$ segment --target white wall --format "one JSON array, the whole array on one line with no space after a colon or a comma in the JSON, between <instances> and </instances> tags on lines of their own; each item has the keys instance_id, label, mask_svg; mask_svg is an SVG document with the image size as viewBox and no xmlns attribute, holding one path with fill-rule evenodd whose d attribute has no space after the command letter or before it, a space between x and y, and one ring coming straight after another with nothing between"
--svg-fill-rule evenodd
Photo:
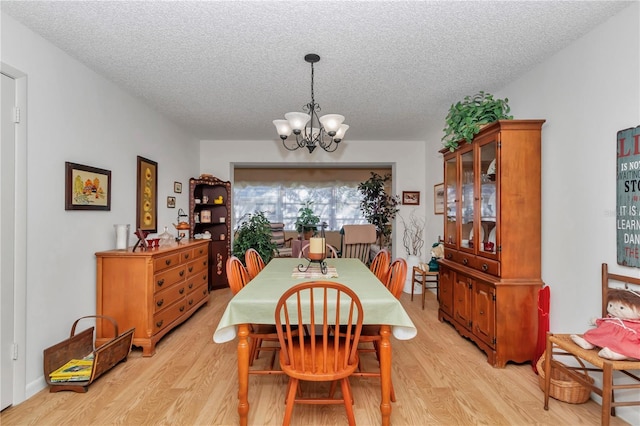
<instances>
[{"instance_id":1,"label":"white wall","mask_svg":"<svg viewBox=\"0 0 640 426\"><path fill-rule=\"evenodd\" d=\"M166 196L177 196L177 207L188 209L188 178L198 173L198 142L162 116L49 43L5 14L2 14L2 62L27 74L27 135L27 277L26 396L30 396L43 387L42 355L43 349L66 338L74 320L84 315L95 313L95 252L115 248L114 224L121 223L135 224L136 172L136 156L140 155L158 162L158 222L160 233L166 225L175 233L171 223L176 221L177 209L166 209ZM112 171L112 188L111 211L64 211L65 160ZM183 182L183 194L173 194L173 181Z\"/></svg>"},{"instance_id":2,"label":"white wall","mask_svg":"<svg viewBox=\"0 0 640 426\"><path fill-rule=\"evenodd\" d=\"M640 125L640 4L637 2L496 94L500 97L508 97L516 118L543 118L547 120L542 131L542 278L551 290L550 331L580 333L587 331L589 318L600 316L601 285L600 272L601 263L608 263L611 272L640 277L640 270L616 265L616 135L619 130ZM617 408L618 415L633 424L638 424L640 409L636 407ZM617 393L616 400L638 400L638 393Z\"/></svg>"},{"instance_id":3,"label":"white wall","mask_svg":"<svg viewBox=\"0 0 640 426\"><path fill-rule=\"evenodd\" d=\"M306 148L291 152L285 149L273 130L273 140L255 141L201 141L200 173L210 173L224 180L232 180L232 169L234 163L248 164L257 163L309 165L328 164L334 165L377 164L393 164L393 193L399 195L404 191L420 191L420 206L400 206L400 213L406 220L413 209L423 216L428 211L433 212L432 187L425 192L425 143L413 141L348 141L347 137L337 150L329 154L317 148L311 155ZM402 243L402 231L399 219L396 219L396 230L393 242L394 256L407 257ZM426 243L438 236L427 234ZM429 251L423 251L422 258L429 255Z\"/></svg>"},{"instance_id":4,"label":"white wall","mask_svg":"<svg viewBox=\"0 0 640 426\"><path fill-rule=\"evenodd\" d=\"M588 319L600 313L600 264L606 262L613 271L640 277L639 269L619 267L616 262L616 131L640 125L640 19L639 4L635 3L498 93L500 97L508 97L516 118L544 118L542 154L542 228L543 278L551 291L551 330L581 332L586 329Z\"/></svg>"}]
</instances>

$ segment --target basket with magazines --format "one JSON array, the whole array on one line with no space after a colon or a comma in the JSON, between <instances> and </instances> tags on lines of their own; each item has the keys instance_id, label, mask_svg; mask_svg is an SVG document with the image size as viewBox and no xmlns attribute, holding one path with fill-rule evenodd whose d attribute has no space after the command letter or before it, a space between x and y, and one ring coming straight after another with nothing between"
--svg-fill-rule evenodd
<instances>
[{"instance_id":1,"label":"basket with magazines","mask_svg":"<svg viewBox=\"0 0 640 426\"><path fill-rule=\"evenodd\" d=\"M102 315L83 316L75 321L72 326L69 338L44 350L44 376L50 387L50 392L56 392L66 390L78 392L86 392L90 384L121 361L125 361L131 349L134 327L121 334L118 333L118 326L114 318ZM114 339L95 349L94 330L93 326L76 334L76 327L80 320L93 318L111 321L114 331Z\"/></svg>"}]
</instances>

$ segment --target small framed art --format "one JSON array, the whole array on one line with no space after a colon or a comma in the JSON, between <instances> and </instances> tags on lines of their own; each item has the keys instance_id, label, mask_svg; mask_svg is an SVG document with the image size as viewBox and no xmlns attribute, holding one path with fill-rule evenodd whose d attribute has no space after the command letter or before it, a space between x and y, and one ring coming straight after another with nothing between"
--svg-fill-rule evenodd
<instances>
[{"instance_id":1,"label":"small framed art","mask_svg":"<svg viewBox=\"0 0 640 426\"><path fill-rule=\"evenodd\" d=\"M111 201L111 171L69 162L65 162L65 210L103 210L110 211Z\"/></svg>"},{"instance_id":2,"label":"small framed art","mask_svg":"<svg viewBox=\"0 0 640 426\"><path fill-rule=\"evenodd\" d=\"M168 196L167 199L167 207L170 208L175 208L176 204L176 198L172 196Z\"/></svg>"},{"instance_id":3,"label":"small framed art","mask_svg":"<svg viewBox=\"0 0 640 426\"><path fill-rule=\"evenodd\" d=\"M402 204L405 205L419 205L420 197L420 193L416 191L403 191L402 194Z\"/></svg>"},{"instance_id":4,"label":"small framed art","mask_svg":"<svg viewBox=\"0 0 640 426\"><path fill-rule=\"evenodd\" d=\"M180 182L174 182L174 193L182 193L182 183Z\"/></svg>"}]
</instances>

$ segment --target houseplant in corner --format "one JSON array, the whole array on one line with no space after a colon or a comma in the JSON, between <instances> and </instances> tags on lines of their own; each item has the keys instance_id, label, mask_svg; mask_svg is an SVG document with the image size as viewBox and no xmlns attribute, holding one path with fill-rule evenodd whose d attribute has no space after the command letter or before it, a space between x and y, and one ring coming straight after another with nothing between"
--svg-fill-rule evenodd
<instances>
[{"instance_id":1,"label":"houseplant in corner","mask_svg":"<svg viewBox=\"0 0 640 426\"><path fill-rule=\"evenodd\" d=\"M483 125L488 124L501 119L513 119L513 116L509 115L510 109L508 102L508 98L502 99L495 99L491 94L482 91L472 96L466 96L463 100L451 105L447 116L445 120L447 126L443 130L445 134L442 139L444 147L452 151L456 149L460 141L465 140L470 143Z\"/></svg>"},{"instance_id":2,"label":"houseplant in corner","mask_svg":"<svg viewBox=\"0 0 640 426\"><path fill-rule=\"evenodd\" d=\"M232 254L238 257L244 264L246 250L253 247L260 255L267 264L270 261L276 249L276 244L272 241L272 237L270 223L264 212L258 211L250 215L242 222L236 231L234 237Z\"/></svg>"},{"instance_id":3,"label":"houseplant in corner","mask_svg":"<svg viewBox=\"0 0 640 426\"><path fill-rule=\"evenodd\" d=\"M310 200L306 200L301 206L298 211L298 216L295 223L297 232L302 235L304 240L308 240L314 235L317 230L317 226L320 222L320 218L313 211L311 207L314 202Z\"/></svg>"},{"instance_id":4,"label":"houseplant in corner","mask_svg":"<svg viewBox=\"0 0 640 426\"><path fill-rule=\"evenodd\" d=\"M380 247L386 246L385 242L390 238L392 230L390 225L399 210L397 206L399 202L399 197L387 194L385 190L385 183L391 179L391 174L381 176L374 172L371 172L371 177L367 180L358 184L358 190L362 195L362 200L360 203L360 209L368 222L376 226Z\"/></svg>"}]
</instances>

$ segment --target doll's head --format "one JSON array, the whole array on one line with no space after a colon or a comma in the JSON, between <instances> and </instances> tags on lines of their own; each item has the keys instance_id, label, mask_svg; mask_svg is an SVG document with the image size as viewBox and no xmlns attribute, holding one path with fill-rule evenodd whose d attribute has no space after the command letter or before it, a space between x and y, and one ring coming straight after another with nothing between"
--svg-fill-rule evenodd
<instances>
[{"instance_id":1,"label":"doll's head","mask_svg":"<svg viewBox=\"0 0 640 426\"><path fill-rule=\"evenodd\" d=\"M640 319L640 295L632 291L624 289L611 289L608 293L608 298L607 311L610 316L622 319L629 319L636 320Z\"/></svg>"}]
</instances>

